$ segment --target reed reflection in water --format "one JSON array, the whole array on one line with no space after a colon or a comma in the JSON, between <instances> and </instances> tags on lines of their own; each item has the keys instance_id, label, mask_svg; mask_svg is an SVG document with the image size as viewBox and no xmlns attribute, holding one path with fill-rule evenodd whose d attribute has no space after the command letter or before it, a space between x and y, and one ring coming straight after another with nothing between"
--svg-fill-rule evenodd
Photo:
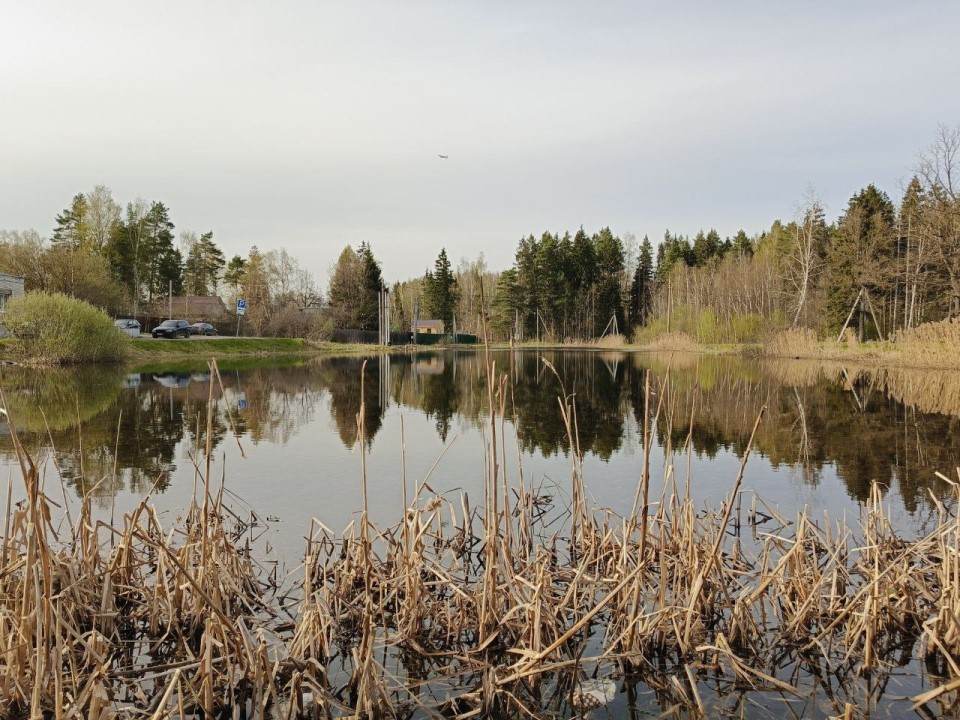
<instances>
[{"instance_id":1,"label":"reed reflection in water","mask_svg":"<svg viewBox=\"0 0 960 720\"><path fill-rule=\"evenodd\" d=\"M521 466L526 477L564 487L571 466L559 401L560 383L542 360L549 359L576 403L578 433L588 485L597 502L628 512L640 468L645 372L652 372L651 416L660 413L654 428L653 477L661 477L672 460L681 484L690 466L692 493L716 504L727 492L761 407L767 405L748 471L748 484L790 516L801 505L854 510L869 497L871 480L880 482L893 506L911 522L929 510L929 496L946 497L946 485L934 473L948 473L960 463L960 376L932 371L873 371L839 364L758 361L729 357L560 351L495 352L497 368L510 374L507 462ZM134 372L114 367L47 371L8 368L2 377L10 409L29 452L47 459L47 476L60 475L75 494L92 491L101 506L127 506L155 485L168 508L183 506L193 487L195 449L206 445L206 407L211 391L216 403L211 440L232 490L263 512L289 519L294 536L315 515L337 528L359 508L359 458L356 449L362 359L352 357L222 365L223 390L203 366ZM364 409L373 510L389 520L400 513L401 420L403 416L407 477L421 481L443 454L430 480L438 489L478 487L482 479L483 447L481 429L487 395L482 355L471 352L441 352L433 354L372 356L366 364ZM0 456L9 468L15 463L7 432L0 439ZM241 460L234 429L248 456Z\"/></svg>"}]
</instances>

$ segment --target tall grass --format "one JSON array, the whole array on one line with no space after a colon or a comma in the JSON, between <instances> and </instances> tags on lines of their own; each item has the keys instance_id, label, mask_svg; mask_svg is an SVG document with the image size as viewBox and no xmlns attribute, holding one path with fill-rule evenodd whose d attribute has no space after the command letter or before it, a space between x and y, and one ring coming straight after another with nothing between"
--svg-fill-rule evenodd
<instances>
[{"instance_id":1,"label":"tall grass","mask_svg":"<svg viewBox=\"0 0 960 720\"><path fill-rule=\"evenodd\" d=\"M781 330L770 335L761 345L760 350L761 354L777 357L808 358L820 357L822 354L816 333L812 329L795 327Z\"/></svg>"},{"instance_id":2,"label":"tall grass","mask_svg":"<svg viewBox=\"0 0 960 720\"><path fill-rule=\"evenodd\" d=\"M122 360L127 354L127 339L114 327L113 322L105 313L86 302L60 293L33 292L11 300L1 321L16 339L14 347L21 360L30 364L47 365L96 362L114 362Z\"/></svg>"},{"instance_id":3,"label":"tall grass","mask_svg":"<svg viewBox=\"0 0 960 720\"><path fill-rule=\"evenodd\" d=\"M890 340L902 359L920 365L932 365L946 367L957 367L960 363L960 318L954 318L936 322L926 323L895 333Z\"/></svg>"}]
</instances>

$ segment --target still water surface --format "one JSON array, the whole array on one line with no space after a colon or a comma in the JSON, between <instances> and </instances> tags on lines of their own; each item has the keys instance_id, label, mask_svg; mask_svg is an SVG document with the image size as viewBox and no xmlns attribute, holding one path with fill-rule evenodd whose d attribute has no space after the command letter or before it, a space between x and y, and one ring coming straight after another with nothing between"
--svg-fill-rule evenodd
<instances>
[{"instance_id":1,"label":"still water surface","mask_svg":"<svg viewBox=\"0 0 960 720\"><path fill-rule=\"evenodd\" d=\"M571 351L494 353L497 371L509 374L510 402L505 430L508 476L544 484L561 504L569 486L571 460L558 400L562 385L543 359L554 365L567 393L574 393L586 483L597 505L629 512L643 463L644 379L648 369L652 377L651 416L659 413L651 439L652 496L658 496L667 468L675 467L671 479L706 505L718 506L735 480L756 416L766 404L743 484L788 518L801 508L856 518L874 480L882 485L897 524L907 535L921 532L931 519L931 496L947 498L949 487L935 472L953 475L960 460L960 376L936 371L869 371L849 366L720 357ZM361 508L361 454L357 437L362 357L223 363L221 388L202 365L132 371L121 368L34 371L8 367L2 376L8 404L26 448L44 463L48 494L57 499L61 477L69 498L90 491L100 514L121 516L155 486L153 502L170 514L188 505L205 443L208 398L213 396L214 475L262 519L266 539L281 559L297 562L311 518L340 531ZM441 352L433 354L376 356L365 359L365 422L370 511L375 522L393 524L401 515L404 477L409 493L424 479L435 492L462 490L479 500L483 484L486 387L482 352ZM0 457L19 492L9 430L4 424L0 438Z\"/></svg>"}]
</instances>

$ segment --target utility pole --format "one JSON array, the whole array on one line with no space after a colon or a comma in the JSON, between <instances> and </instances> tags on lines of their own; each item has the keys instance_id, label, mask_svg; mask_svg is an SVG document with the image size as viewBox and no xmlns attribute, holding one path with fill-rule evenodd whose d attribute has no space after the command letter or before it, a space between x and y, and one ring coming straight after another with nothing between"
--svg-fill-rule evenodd
<instances>
[{"instance_id":1,"label":"utility pole","mask_svg":"<svg viewBox=\"0 0 960 720\"><path fill-rule=\"evenodd\" d=\"M417 300L413 302L413 315L412 336L412 342L415 347L417 343L417 328L419 308Z\"/></svg>"},{"instance_id":2,"label":"utility pole","mask_svg":"<svg viewBox=\"0 0 960 720\"><path fill-rule=\"evenodd\" d=\"M172 311L172 289L173 283L171 279L169 282L169 302L168 315L168 319L172 319L173 314Z\"/></svg>"}]
</instances>

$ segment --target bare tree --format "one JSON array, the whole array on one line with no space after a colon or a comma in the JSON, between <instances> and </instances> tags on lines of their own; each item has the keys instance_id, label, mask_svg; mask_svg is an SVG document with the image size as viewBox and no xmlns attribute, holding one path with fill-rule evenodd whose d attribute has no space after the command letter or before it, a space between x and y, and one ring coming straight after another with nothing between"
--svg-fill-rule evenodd
<instances>
[{"instance_id":1,"label":"bare tree","mask_svg":"<svg viewBox=\"0 0 960 720\"><path fill-rule=\"evenodd\" d=\"M917 170L925 195L924 202L919 217L922 224L922 231L930 241L932 251L941 272L945 275L950 291L949 316L960 314L960 126L952 127L941 125L931 146L919 156Z\"/></svg>"},{"instance_id":2,"label":"bare tree","mask_svg":"<svg viewBox=\"0 0 960 720\"><path fill-rule=\"evenodd\" d=\"M825 242L825 227L823 203L812 186L807 192L802 204L798 209L798 219L794 227L792 247L788 256L789 276L797 292L796 308L791 326L798 327L810 294L814 276L819 265L820 252Z\"/></svg>"}]
</instances>

